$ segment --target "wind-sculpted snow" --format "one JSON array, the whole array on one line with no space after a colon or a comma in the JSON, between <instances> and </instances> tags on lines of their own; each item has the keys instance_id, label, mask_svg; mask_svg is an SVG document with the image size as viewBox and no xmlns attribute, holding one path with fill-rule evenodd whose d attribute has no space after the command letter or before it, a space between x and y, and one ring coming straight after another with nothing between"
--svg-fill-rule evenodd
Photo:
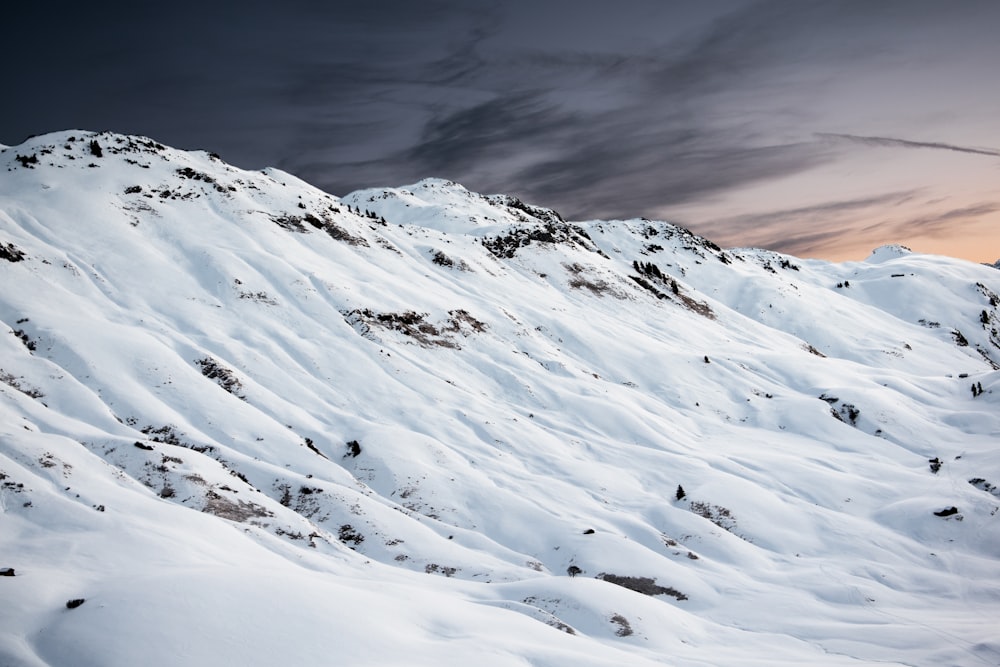
<instances>
[{"instance_id":1,"label":"wind-sculpted snow","mask_svg":"<svg viewBox=\"0 0 1000 667\"><path fill-rule=\"evenodd\" d=\"M380 664L587 665L980 665L1000 661L995 619L1000 609L1000 276L993 267L884 247L865 262L834 264L755 249L725 249L675 225L647 220L573 222L507 195L480 195L442 179L333 197L277 170L239 171L211 153L178 151L142 137L71 131L37 137L0 155L0 467L0 665Z\"/></svg>"}]
</instances>

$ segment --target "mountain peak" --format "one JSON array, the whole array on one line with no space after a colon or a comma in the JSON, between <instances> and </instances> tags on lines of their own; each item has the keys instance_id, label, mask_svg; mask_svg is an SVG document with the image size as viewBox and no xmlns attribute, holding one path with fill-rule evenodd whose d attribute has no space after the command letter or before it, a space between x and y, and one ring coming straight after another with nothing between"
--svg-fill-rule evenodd
<instances>
[{"instance_id":1,"label":"mountain peak","mask_svg":"<svg viewBox=\"0 0 1000 667\"><path fill-rule=\"evenodd\" d=\"M905 256L913 252L911 249L901 244L885 244L874 249L866 260L868 263L876 263L890 260Z\"/></svg>"},{"instance_id":2,"label":"mountain peak","mask_svg":"<svg viewBox=\"0 0 1000 667\"><path fill-rule=\"evenodd\" d=\"M551 221L563 221L559 214L550 209L528 205L512 195L484 195L470 191L460 184L445 179L427 178L410 185L393 188L375 188L356 191L343 197L343 201L360 209L371 210L388 220L405 220L409 223L447 233L467 233L480 235L514 225L545 223Z\"/></svg>"}]
</instances>

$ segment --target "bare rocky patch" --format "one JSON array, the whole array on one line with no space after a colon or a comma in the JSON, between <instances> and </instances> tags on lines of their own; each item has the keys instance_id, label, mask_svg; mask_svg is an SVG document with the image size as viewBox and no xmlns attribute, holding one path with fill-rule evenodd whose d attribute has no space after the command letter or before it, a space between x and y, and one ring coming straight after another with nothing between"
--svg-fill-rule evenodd
<instances>
[{"instance_id":1,"label":"bare rocky patch","mask_svg":"<svg viewBox=\"0 0 1000 667\"><path fill-rule=\"evenodd\" d=\"M436 265L460 271L471 271L471 269L465 261L460 259L457 260L453 259L440 250L436 250L431 253L431 261Z\"/></svg>"},{"instance_id":2,"label":"bare rocky patch","mask_svg":"<svg viewBox=\"0 0 1000 667\"><path fill-rule=\"evenodd\" d=\"M368 247L370 243L363 237L352 234L338 224L333 218L332 213L338 213L339 209L329 205L325 211L313 212L308 210L301 214L284 213L269 216L273 222L287 231L304 234L309 232L311 228L324 232L333 239L350 245Z\"/></svg>"},{"instance_id":3,"label":"bare rocky patch","mask_svg":"<svg viewBox=\"0 0 1000 667\"><path fill-rule=\"evenodd\" d=\"M213 490L209 490L205 497L205 504L202 511L216 516L238 522L243 522L253 518L272 517L273 513L262 506L252 502L240 500L231 500L219 494Z\"/></svg>"},{"instance_id":4,"label":"bare rocky patch","mask_svg":"<svg viewBox=\"0 0 1000 667\"><path fill-rule=\"evenodd\" d=\"M981 490L996 496L1000 497L1000 488L984 479L985 478L976 477L968 480L969 484Z\"/></svg>"},{"instance_id":5,"label":"bare rocky patch","mask_svg":"<svg viewBox=\"0 0 1000 667\"><path fill-rule=\"evenodd\" d=\"M242 400L246 400L243 390L243 386L240 380L236 376L233 370L223 365L211 357L205 357L194 361L201 369L202 375L209 379L213 380L224 390Z\"/></svg>"},{"instance_id":6,"label":"bare rocky patch","mask_svg":"<svg viewBox=\"0 0 1000 667\"><path fill-rule=\"evenodd\" d=\"M606 573L599 573L596 578L597 578L648 596L667 595L675 598L681 601L688 599L687 595L671 587L657 586L655 578L645 577L625 576Z\"/></svg>"},{"instance_id":7,"label":"bare rocky patch","mask_svg":"<svg viewBox=\"0 0 1000 667\"><path fill-rule=\"evenodd\" d=\"M38 399L44 397L44 393L40 390L24 382L23 376L16 376L0 368L0 382L1 382L32 398Z\"/></svg>"},{"instance_id":8,"label":"bare rocky patch","mask_svg":"<svg viewBox=\"0 0 1000 667\"><path fill-rule=\"evenodd\" d=\"M442 347L456 349L460 347L455 339L456 335L468 336L486 331L487 325L474 317L467 311L460 309L449 311L449 317L436 324L427 320L429 313L420 313L413 311L377 313L369 309L356 309L349 311L341 311L346 320L361 336L376 340L373 329L392 331L407 337L423 347Z\"/></svg>"},{"instance_id":9,"label":"bare rocky patch","mask_svg":"<svg viewBox=\"0 0 1000 667\"><path fill-rule=\"evenodd\" d=\"M456 567L444 566L433 563L425 565L425 573L430 574L443 574L444 576L449 578L455 575L460 569Z\"/></svg>"},{"instance_id":10,"label":"bare rocky patch","mask_svg":"<svg viewBox=\"0 0 1000 667\"><path fill-rule=\"evenodd\" d=\"M481 240L484 247L497 258L513 258L519 250L532 244L547 245L561 245L580 248L606 256L593 242L585 230L580 226L564 222L554 211L521 205L533 211L545 211L542 220L536 224L510 228L506 233L493 237L486 237ZM531 221L522 214L518 214L526 223Z\"/></svg>"},{"instance_id":11,"label":"bare rocky patch","mask_svg":"<svg viewBox=\"0 0 1000 667\"><path fill-rule=\"evenodd\" d=\"M631 636L634 632L628 620L620 614L615 613L609 619L612 624L617 626L615 633L617 637L624 637Z\"/></svg>"},{"instance_id":12,"label":"bare rocky patch","mask_svg":"<svg viewBox=\"0 0 1000 667\"><path fill-rule=\"evenodd\" d=\"M657 265L651 262L633 261L633 268L638 275L632 275L628 277L639 286L648 291L661 300L671 300L696 313L712 320L716 319L716 315L709 305L705 302L697 300L688 295L686 290L671 276L662 272Z\"/></svg>"},{"instance_id":13,"label":"bare rocky patch","mask_svg":"<svg viewBox=\"0 0 1000 667\"><path fill-rule=\"evenodd\" d=\"M860 410L854 405L850 403L841 402L839 398L822 394L819 398L823 400L831 405L831 415L838 420L842 422L856 427L858 419L860 416Z\"/></svg>"},{"instance_id":14,"label":"bare rocky patch","mask_svg":"<svg viewBox=\"0 0 1000 667\"><path fill-rule=\"evenodd\" d=\"M13 243L6 243L0 242L0 259L13 263L19 262L25 260L26 254Z\"/></svg>"},{"instance_id":15,"label":"bare rocky patch","mask_svg":"<svg viewBox=\"0 0 1000 667\"><path fill-rule=\"evenodd\" d=\"M606 280L592 275L593 271L578 263L563 264L563 266L571 276L568 283L571 288L576 289L586 289L596 296L602 296L607 294L618 299L626 299L627 295L623 292L612 285Z\"/></svg>"},{"instance_id":16,"label":"bare rocky patch","mask_svg":"<svg viewBox=\"0 0 1000 667\"><path fill-rule=\"evenodd\" d=\"M735 532L737 527L737 520L729 509L721 506L702 501L691 501L689 505L690 511L708 520L717 526L747 541L751 541L748 538Z\"/></svg>"}]
</instances>

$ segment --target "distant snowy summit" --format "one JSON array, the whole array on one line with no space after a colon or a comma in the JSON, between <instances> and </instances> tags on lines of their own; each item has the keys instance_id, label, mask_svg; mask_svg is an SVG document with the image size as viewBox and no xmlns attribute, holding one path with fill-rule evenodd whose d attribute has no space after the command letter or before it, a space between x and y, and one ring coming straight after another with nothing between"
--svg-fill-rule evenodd
<instances>
[{"instance_id":1,"label":"distant snowy summit","mask_svg":"<svg viewBox=\"0 0 1000 667\"><path fill-rule=\"evenodd\" d=\"M360 209L377 206L381 214L390 219L405 218L411 223L445 232L467 233L484 230L512 222L511 213L516 220L524 222L527 216L543 221L563 221L562 217L552 209L528 205L516 197L504 194L486 195L473 192L453 181L439 178L425 178L414 184L397 187L364 189L342 196L343 201Z\"/></svg>"},{"instance_id":2,"label":"distant snowy summit","mask_svg":"<svg viewBox=\"0 0 1000 667\"><path fill-rule=\"evenodd\" d=\"M874 249L866 261L872 263L878 263L912 254L912 250L906 246L899 244L885 244Z\"/></svg>"}]
</instances>

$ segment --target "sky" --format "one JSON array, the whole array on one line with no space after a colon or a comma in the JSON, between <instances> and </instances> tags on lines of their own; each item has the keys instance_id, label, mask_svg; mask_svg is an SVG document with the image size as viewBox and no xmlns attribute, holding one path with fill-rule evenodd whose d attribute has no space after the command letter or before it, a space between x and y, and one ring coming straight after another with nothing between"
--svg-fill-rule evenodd
<instances>
[{"instance_id":1,"label":"sky","mask_svg":"<svg viewBox=\"0 0 1000 667\"><path fill-rule=\"evenodd\" d=\"M280 167L337 196L366 187L405 185L426 177L448 178L481 193L510 193L574 219L647 217L681 224L726 247L759 246L804 257L859 261L880 244L900 243L916 250L993 263L1000 255L1000 86L995 85L1000 58L1000 4L989 0L772 1L562 0L287 1L228 3L179 0L169 3L18 3L6 13L0 144L16 145L31 135L65 129L105 130L149 136L177 148L211 150L241 168Z\"/></svg>"}]
</instances>

